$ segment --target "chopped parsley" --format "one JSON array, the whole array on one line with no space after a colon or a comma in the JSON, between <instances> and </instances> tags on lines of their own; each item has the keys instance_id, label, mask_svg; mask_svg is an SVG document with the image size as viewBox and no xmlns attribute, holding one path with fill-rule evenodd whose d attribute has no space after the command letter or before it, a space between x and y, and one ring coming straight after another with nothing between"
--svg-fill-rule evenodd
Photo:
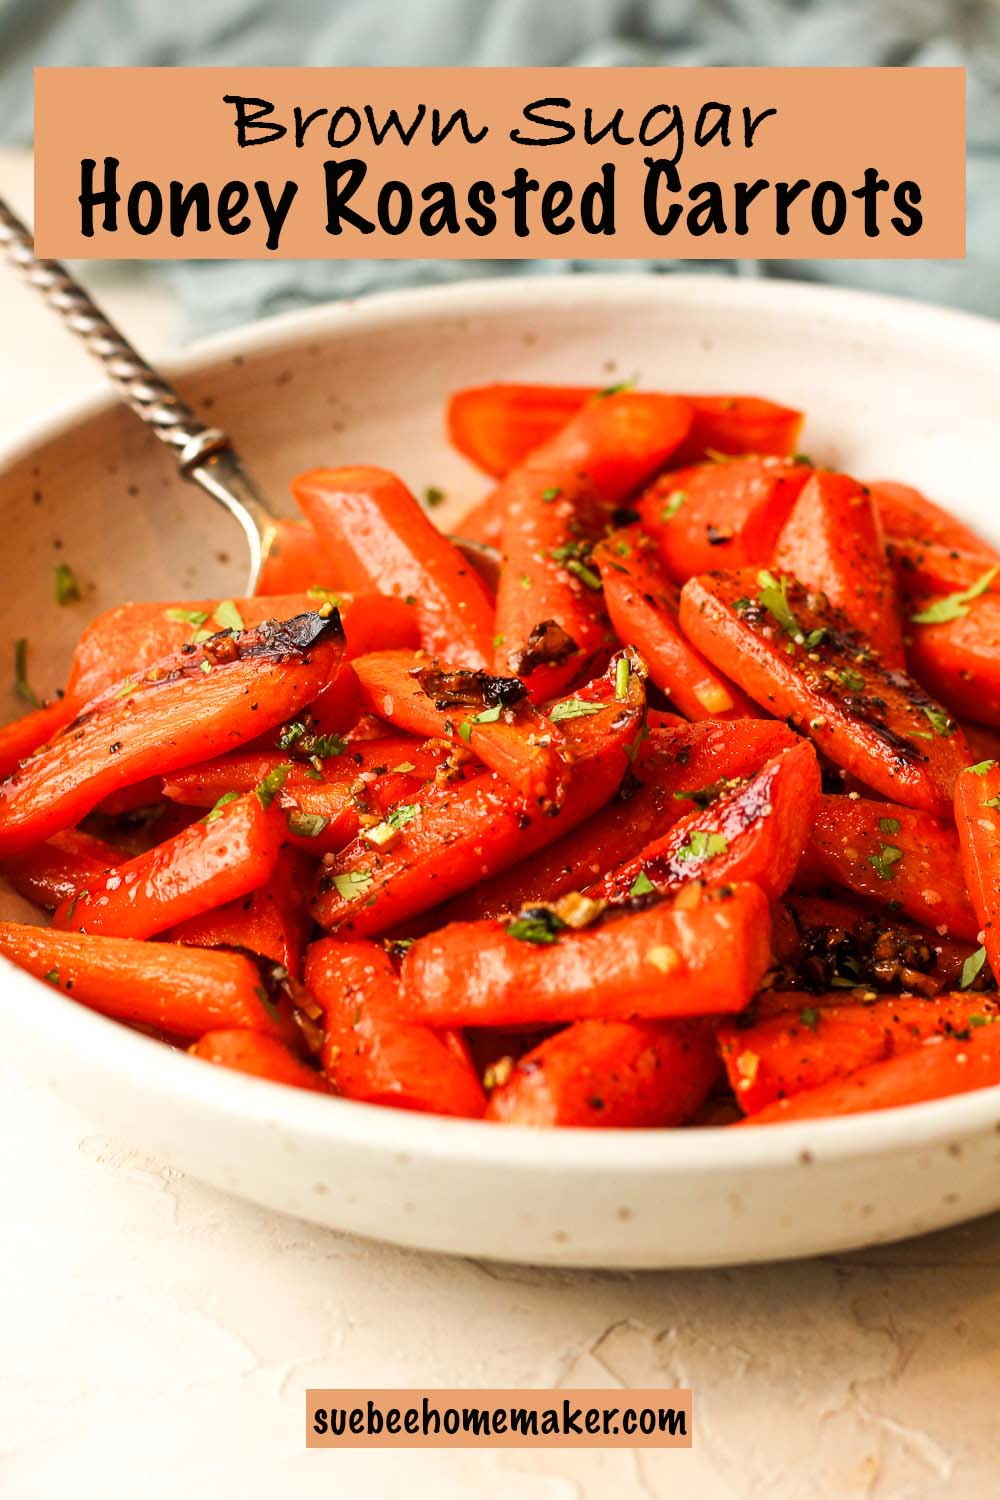
<instances>
[{"instance_id":1,"label":"chopped parsley","mask_svg":"<svg viewBox=\"0 0 1000 1500\"><path fill-rule=\"evenodd\" d=\"M323 603L329 603L335 608L339 608L341 601L339 594L335 591L319 585L311 585L307 591L308 596Z\"/></svg>"},{"instance_id":2,"label":"chopped parsley","mask_svg":"<svg viewBox=\"0 0 1000 1500\"><path fill-rule=\"evenodd\" d=\"M869 856L869 862L879 876L885 880L893 880L895 873L895 866L904 856L904 851L896 846L889 844L885 844L879 853Z\"/></svg>"},{"instance_id":3,"label":"chopped parsley","mask_svg":"<svg viewBox=\"0 0 1000 1500\"><path fill-rule=\"evenodd\" d=\"M502 704L497 704L483 710L468 720L461 723L458 727L458 733L460 737L466 744L470 743L472 727L478 725L495 723L501 718Z\"/></svg>"},{"instance_id":4,"label":"chopped parsley","mask_svg":"<svg viewBox=\"0 0 1000 1500\"><path fill-rule=\"evenodd\" d=\"M934 734L946 738L951 736L955 730L955 724L945 710L935 705L929 704L921 704L920 707L930 723Z\"/></svg>"},{"instance_id":5,"label":"chopped parsley","mask_svg":"<svg viewBox=\"0 0 1000 1500\"><path fill-rule=\"evenodd\" d=\"M399 804L388 816L385 821L394 829L399 829L419 816L422 809L422 803L414 804Z\"/></svg>"},{"instance_id":6,"label":"chopped parsley","mask_svg":"<svg viewBox=\"0 0 1000 1500\"><path fill-rule=\"evenodd\" d=\"M546 504L550 504L560 497L562 491L560 487L556 486L549 486L541 492L541 501Z\"/></svg>"},{"instance_id":7,"label":"chopped parsley","mask_svg":"<svg viewBox=\"0 0 1000 1500\"><path fill-rule=\"evenodd\" d=\"M365 894L375 878L371 872L362 870L356 870L333 875L332 880L333 887L343 900L351 900Z\"/></svg>"},{"instance_id":8,"label":"chopped parsley","mask_svg":"<svg viewBox=\"0 0 1000 1500\"><path fill-rule=\"evenodd\" d=\"M837 676L842 684L848 691L857 693L863 691L866 685L866 677L848 668L838 670Z\"/></svg>"},{"instance_id":9,"label":"chopped parsley","mask_svg":"<svg viewBox=\"0 0 1000 1500\"><path fill-rule=\"evenodd\" d=\"M199 628L205 624L209 618L208 611L190 610L179 607L171 607L164 610L164 617L171 622L189 625L195 628Z\"/></svg>"},{"instance_id":10,"label":"chopped parsley","mask_svg":"<svg viewBox=\"0 0 1000 1500\"><path fill-rule=\"evenodd\" d=\"M980 777L984 776L998 764L995 759L987 759L967 768L971 772Z\"/></svg>"},{"instance_id":11,"label":"chopped parsley","mask_svg":"<svg viewBox=\"0 0 1000 1500\"><path fill-rule=\"evenodd\" d=\"M216 609L214 617L221 629L227 629L235 631L242 631L246 628L241 615L234 602L230 600L221 602Z\"/></svg>"},{"instance_id":12,"label":"chopped parsley","mask_svg":"<svg viewBox=\"0 0 1000 1500\"><path fill-rule=\"evenodd\" d=\"M270 808L276 796L280 793L284 786L292 766L286 762L272 768L255 788L255 793L261 805L265 809Z\"/></svg>"},{"instance_id":13,"label":"chopped parsley","mask_svg":"<svg viewBox=\"0 0 1000 1500\"><path fill-rule=\"evenodd\" d=\"M968 605L987 591L1000 570L999 563L985 573L973 584L966 589L934 600L924 609L910 616L911 622L919 624L936 624L947 623L966 616L969 612Z\"/></svg>"},{"instance_id":14,"label":"chopped parsley","mask_svg":"<svg viewBox=\"0 0 1000 1500\"><path fill-rule=\"evenodd\" d=\"M971 986L983 968L986 958L986 952L985 947L981 947L966 958L963 964L960 980L960 988L964 990Z\"/></svg>"},{"instance_id":15,"label":"chopped parsley","mask_svg":"<svg viewBox=\"0 0 1000 1500\"><path fill-rule=\"evenodd\" d=\"M666 502L660 511L660 521L667 524L676 516L687 500L687 493L683 490L674 490L668 496Z\"/></svg>"},{"instance_id":16,"label":"chopped parsley","mask_svg":"<svg viewBox=\"0 0 1000 1500\"><path fill-rule=\"evenodd\" d=\"M45 973L44 977L45 981L57 987L60 987L60 977L58 969L51 969Z\"/></svg>"},{"instance_id":17,"label":"chopped parsley","mask_svg":"<svg viewBox=\"0 0 1000 1500\"><path fill-rule=\"evenodd\" d=\"M313 838L318 837L328 825L330 819L318 814L311 814L297 810L288 813L287 825L290 832L300 837Z\"/></svg>"},{"instance_id":18,"label":"chopped parsley","mask_svg":"<svg viewBox=\"0 0 1000 1500\"><path fill-rule=\"evenodd\" d=\"M529 909L508 923L506 930L508 935L518 940L539 945L553 944L560 933L566 930L566 925L556 913L549 908L539 907Z\"/></svg>"},{"instance_id":19,"label":"chopped parsley","mask_svg":"<svg viewBox=\"0 0 1000 1500\"><path fill-rule=\"evenodd\" d=\"M446 500L446 492L434 485L429 485L424 488L422 497L424 505L431 509L438 507Z\"/></svg>"},{"instance_id":20,"label":"chopped parsley","mask_svg":"<svg viewBox=\"0 0 1000 1500\"><path fill-rule=\"evenodd\" d=\"M763 570L757 574L757 581L761 591L758 596L758 602L769 612L786 634L794 637L801 635L799 624L788 602L787 590L789 579L783 575L777 578L769 570Z\"/></svg>"},{"instance_id":21,"label":"chopped parsley","mask_svg":"<svg viewBox=\"0 0 1000 1500\"><path fill-rule=\"evenodd\" d=\"M899 820L894 817L885 817L879 819L878 825L881 832L891 835L899 834L901 825Z\"/></svg>"},{"instance_id":22,"label":"chopped parsley","mask_svg":"<svg viewBox=\"0 0 1000 1500\"><path fill-rule=\"evenodd\" d=\"M549 713L548 718L553 722L560 722L594 714L602 711L607 706L600 703L591 702L578 698L571 698L555 704Z\"/></svg>"},{"instance_id":23,"label":"chopped parsley","mask_svg":"<svg viewBox=\"0 0 1000 1500\"><path fill-rule=\"evenodd\" d=\"M599 391L596 399L604 399L610 396L625 393L635 388L639 377L636 375L628 379L624 380L607 386Z\"/></svg>"},{"instance_id":24,"label":"chopped parsley","mask_svg":"<svg viewBox=\"0 0 1000 1500\"><path fill-rule=\"evenodd\" d=\"M80 586L71 568L66 563L59 563L54 570L54 578L55 598L58 605L63 606L75 602L79 602L82 597Z\"/></svg>"},{"instance_id":25,"label":"chopped parsley","mask_svg":"<svg viewBox=\"0 0 1000 1500\"><path fill-rule=\"evenodd\" d=\"M655 891L656 888L643 869L640 869L627 894L631 897L645 895Z\"/></svg>"},{"instance_id":26,"label":"chopped parsley","mask_svg":"<svg viewBox=\"0 0 1000 1500\"><path fill-rule=\"evenodd\" d=\"M814 1007L805 1007L800 1014L800 1023L815 1033L818 1029L820 1015L819 1010Z\"/></svg>"},{"instance_id":27,"label":"chopped parsley","mask_svg":"<svg viewBox=\"0 0 1000 1500\"><path fill-rule=\"evenodd\" d=\"M240 794L232 790L221 795L214 805L203 820L206 823L211 823L221 816L223 809L238 798Z\"/></svg>"},{"instance_id":28,"label":"chopped parsley","mask_svg":"<svg viewBox=\"0 0 1000 1500\"><path fill-rule=\"evenodd\" d=\"M28 643L26 638L19 638L14 643L14 692L19 699L34 708L41 707L40 700L29 682L27 675L27 661Z\"/></svg>"},{"instance_id":29,"label":"chopped parsley","mask_svg":"<svg viewBox=\"0 0 1000 1500\"><path fill-rule=\"evenodd\" d=\"M299 753L313 760L322 760L341 755L346 748L347 741L336 735L318 735L301 720L294 720L282 727L278 739L278 747L283 750L294 749Z\"/></svg>"},{"instance_id":30,"label":"chopped parsley","mask_svg":"<svg viewBox=\"0 0 1000 1500\"><path fill-rule=\"evenodd\" d=\"M710 858L726 852L729 846L727 838L718 833L710 833L704 830L694 829L691 834L688 842L676 851L676 858L680 860Z\"/></svg>"},{"instance_id":31,"label":"chopped parsley","mask_svg":"<svg viewBox=\"0 0 1000 1500\"><path fill-rule=\"evenodd\" d=\"M254 992L267 1013L273 1021L277 1021L279 1017L278 1009L263 986L254 986Z\"/></svg>"},{"instance_id":32,"label":"chopped parsley","mask_svg":"<svg viewBox=\"0 0 1000 1500\"><path fill-rule=\"evenodd\" d=\"M621 656L616 664L615 685L615 697L617 701L626 701L628 696L630 676L630 666L627 656Z\"/></svg>"},{"instance_id":33,"label":"chopped parsley","mask_svg":"<svg viewBox=\"0 0 1000 1500\"><path fill-rule=\"evenodd\" d=\"M577 558L572 558L565 563L566 570L576 577L589 588L595 591L600 591L603 585L599 574Z\"/></svg>"}]
</instances>

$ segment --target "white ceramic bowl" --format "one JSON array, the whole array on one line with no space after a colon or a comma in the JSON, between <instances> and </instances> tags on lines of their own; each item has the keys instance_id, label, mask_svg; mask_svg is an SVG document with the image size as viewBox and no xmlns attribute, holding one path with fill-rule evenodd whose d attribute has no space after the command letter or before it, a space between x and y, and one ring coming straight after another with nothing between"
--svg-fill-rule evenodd
<instances>
[{"instance_id":1,"label":"white ceramic bowl","mask_svg":"<svg viewBox=\"0 0 1000 1500\"><path fill-rule=\"evenodd\" d=\"M0 1029L4 1054L76 1101L108 1128L220 1188L331 1227L425 1248L513 1260L614 1267L690 1266L780 1258L836 1250L926 1231L1000 1206L1000 1089L865 1117L752 1130L539 1132L421 1116L302 1093L211 1068L86 1011L4 963L0 969ZM807 408L806 451L862 475L915 482L1000 539L993 513L1000 451L1000 324L903 301L791 283L628 275L477 283L447 290L403 293L286 316L207 343L174 367L195 407L229 428L268 490L281 498L292 473L319 463L372 462L399 469L415 489L433 483L449 492L448 524L484 484L444 443L441 415L446 394L456 386L501 378L603 383L638 372L645 386L682 390L758 392ZM6 539L3 637L30 636L34 679L47 692L60 684L75 633L94 610L124 599L224 594L238 589L242 567L236 530L173 474L170 457L110 399L51 417L0 456L0 509ZM51 604L52 563L62 556L89 586L83 606L56 611Z\"/></svg>"}]
</instances>

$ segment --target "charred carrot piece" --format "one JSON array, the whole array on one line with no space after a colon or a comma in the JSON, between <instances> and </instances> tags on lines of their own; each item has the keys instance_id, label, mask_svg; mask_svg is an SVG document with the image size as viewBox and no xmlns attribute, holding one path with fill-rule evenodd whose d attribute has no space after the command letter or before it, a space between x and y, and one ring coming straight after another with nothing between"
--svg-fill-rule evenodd
<instances>
[{"instance_id":1,"label":"charred carrot piece","mask_svg":"<svg viewBox=\"0 0 1000 1500\"><path fill-rule=\"evenodd\" d=\"M300 519L278 518L273 522L270 543L260 574L257 589L258 596L280 596L308 593L309 589L336 591L338 572L325 556L317 534L308 524Z\"/></svg>"},{"instance_id":2,"label":"charred carrot piece","mask_svg":"<svg viewBox=\"0 0 1000 1500\"><path fill-rule=\"evenodd\" d=\"M313 613L239 633L225 632L154 668L93 702L60 736L0 786L0 859L16 854L77 823L112 792L141 781L155 773L166 774L229 749L289 717L312 700L337 669L343 654L343 634L335 613L327 619Z\"/></svg>"},{"instance_id":3,"label":"charred carrot piece","mask_svg":"<svg viewBox=\"0 0 1000 1500\"><path fill-rule=\"evenodd\" d=\"M450 399L447 415L448 434L455 448L485 472L501 478L549 439L587 404L602 394L598 387L498 384L460 390ZM802 413L755 396L684 395L692 411L691 429L675 455L677 463L696 463L712 452L727 454L788 455L794 453L803 421Z\"/></svg>"},{"instance_id":4,"label":"charred carrot piece","mask_svg":"<svg viewBox=\"0 0 1000 1500\"><path fill-rule=\"evenodd\" d=\"M646 663L652 680L690 721L712 717L742 718L755 715L756 709L740 690L726 680L694 649L680 630L678 619L678 590L665 574L655 552L655 543L635 525L617 530L597 545L592 556L603 583L605 606L621 644L634 645Z\"/></svg>"},{"instance_id":5,"label":"charred carrot piece","mask_svg":"<svg viewBox=\"0 0 1000 1500\"><path fill-rule=\"evenodd\" d=\"M807 465L776 457L748 457L671 471L658 477L636 503L644 529L655 538L666 571L678 585L697 574L714 569L769 565L775 544L812 469Z\"/></svg>"},{"instance_id":6,"label":"charred carrot piece","mask_svg":"<svg viewBox=\"0 0 1000 1500\"><path fill-rule=\"evenodd\" d=\"M19 894L43 908L54 909L92 881L99 879L109 869L121 862L121 850L81 830L71 829L54 836L49 840L3 863L2 872L6 880Z\"/></svg>"},{"instance_id":7,"label":"charred carrot piece","mask_svg":"<svg viewBox=\"0 0 1000 1500\"><path fill-rule=\"evenodd\" d=\"M254 963L241 955L181 948L170 944L86 935L4 922L0 923L0 953L18 967L56 987L68 997L115 1020L152 1027L178 1037L196 1037L213 1028L247 1028L275 1035L283 1035L285 1027L267 998Z\"/></svg>"},{"instance_id":8,"label":"charred carrot piece","mask_svg":"<svg viewBox=\"0 0 1000 1500\"><path fill-rule=\"evenodd\" d=\"M294 849L281 849L273 873L264 883L242 898L191 917L172 928L169 935L171 941L201 948L233 948L272 960L295 979L301 978L305 945L311 926L308 908L308 887L312 867L305 855Z\"/></svg>"},{"instance_id":9,"label":"charred carrot piece","mask_svg":"<svg viewBox=\"0 0 1000 1500\"><path fill-rule=\"evenodd\" d=\"M867 641L852 629L845 616L786 576L750 569L732 573L714 573L691 579L681 592L680 624L695 646L769 712L786 719L813 739L820 751L874 790L903 804L942 815L950 808L955 778L969 758L966 742L952 719L915 681L882 668Z\"/></svg>"},{"instance_id":10,"label":"charred carrot piece","mask_svg":"<svg viewBox=\"0 0 1000 1500\"><path fill-rule=\"evenodd\" d=\"M413 609L403 602L372 594L353 595L320 589L315 592L228 601L208 600L159 603L126 603L99 614L86 629L75 648L66 697L78 706L156 665L162 658L187 649L222 628L256 628L270 620L289 620L329 603L337 607L345 633L345 656L349 657L376 649L417 646L418 634Z\"/></svg>"},{"instance_id":11,"label":"charred carrot piece","mask_svg":"<svg viewBox=\"0 0 1000 1500\"><path fill-rule=\"evenodd\" d=\"M754 1114L776 1100L821 1086L870 1065L915 1049L931 1037L955 1037L996 1021L999 1013L996 998L984 995L941 995L932 999L903 996L879 999L871 1003L844 1003L844 992L834 992L820 1005L809 994L793 993L782 996L789 1008L745 1028L724 1023L718 1030L718 1045L736 1099L746 1114Z\"/></svg>"},{"instance_id":12,"label":"charred carrot piece","mask_svg":"<svg viewBox=\"0 0 1000 1500\"><path fill-rule=\"evenodd\" d=\"M937 505L913 487L892 481L870 481L869 488L879 510L885 535L894 541L898 538L934 543L971 552L989 555L995 560L1000 560L1000 554L950 512Z\"/></svg>"},{"instance_id":13,"label":"charred carrot piece","mask_svg":"<svg viewBox=\"0 0 1000 1500\"><path fill-rule=\"evenodd\" d=\"M504 514L503 557L497 598L495 672L521 677L536 701L560 692L609 639L601 602L601 581L588 555L614 508L661 466L688 430L691 414L685 403L669 397L623 394L593 402L503 481L498 502Z\"/></svg>"},{"instance_id":14,"label":"charred carrot piece","mask_svg":"<svg viewBox=\"0 0 1000 1500\"><path fill-rule=\"evenodd\" d=\"M312 911L321 925L332 931L363 937L390 929L535 852L584 820L611 798L625 775L641 729L646 698L641 674L630 669L624 653L613 661L607 674L550 708L550 715L563 732L573 772L565 796L555 814L540 811L493 773L484 772L426 789L417 803L399 807L379 830L369 829L325 865Z\"/></svg>"},{"instance_id":15,"label":"charred carrot piece","mask_svg":"<svg viewBox=\"0 0 1000 1500\"><path fill-rule=\"evenodd\" d=\"M964 770L956 782L955 809L962 870L975 913L975 920L995 975L1000 975L1000 763L987 760Z\"/></svg>"},{"instance_id":16,"label":"charred carrot piece","mask_svg":"<svg viewBox=\"0 0 1000 1500\"><path fill-rule=\"evenodd\" d=\"M232 1030L215 1030L202 1037L188 1049L192 1056L229 1069L273 1082L327 1094L329 1090L322 1075L302 1061L282 1042L276 1038L248 1031Z\"/></svg>"},{"instance_id":17,"label":"charred carrot piece","mask_svg":"<svg viewBox=\"0 0 1000 1500\"><path fill-rule=\"evenodd\" d=\"M441 908L442 922L503 916L539 902L550 902L592 884L608 870L632 858L706 798L713 798L721 784L747 776L761 767L771 756L798 743L798 736L779 720L752 719L712 721L652 729L642 745L621 793L582 824L512 868L478 885Z\"/></svg>"},{"instance_id":18,"label":"charred carrot piece","mask_svg":"<svg viewBox=\"0 0 1000 1500\"><path fill-rule=\"evenodd\" d=\"M344 1097L395 1107L465 1117L481 1117L486 1101L482 1086L463 1046L447 1035L400 1018L399 980L395 967L385 951L371 942L348 943L325 939L310 946L306 970L306 985L323 1010L326 1036L322 1054L323 1069L336 1091Z\"/></svg>"},{"instance_id":19,"label":"charred carrot piece","mask_svg":"<svg viewBox=\"0 0 1000 1500\"><path fill-rule=\"evenodd\" d=\"M989 595L973 597L962 593L942 597L916 596L908 601L908 658L910 670L955 713L1000 728L1000 598Z\"/></svg>"},{"instance_id":20,"label":"charred carrot piece","mask_svg":"<svg viewBox=\"0 0 1000 1500\"><path fill-rule=\"evenodd\" d=\"M725 881L752 881L775 901L790 884L812 828L820 798L821 778L815 750L803 740L794 747L783 751L743 783L721 791L708 806L689 813L632 859L617 867L586 891L591 898L617 902L645 894L674 892L694 879L714 884Z\"/></svg>"},{"instance_id":21,"label":"charred carrot piece","mask_svg":"<svg viewBox=\"0 0 1000 1500\"><path fill-rule=\"evenodd\" d=\"M746 1006L770 962L770 916L766 896L754 885L735 885L704 892L693 886L675 902L663 901L646 910L614 913L584 930L564 930L548 908L530 909L510 922L455 923L417 940L404 956L402 971L402 1014L430 1025L516 1026L593 1019L659 1019L738 1012Z\"/></svg>"},{"instance_id":22,"label":"charred carrot piece","mask_svg":"<svg viewBox=\"0 0 1000 1500\"><path fill-rule=\"evenodd\" d=\"M882 905L890 900L915 921L932 928L945 928L953 937L974 939L979 925L966 894L956 833L949 825L922 812L884 802L824 795L817 810L809 842L809 860L804 873L844 888Z\"/></svg>"},{"instance_id":23,"label":"charred carrot piece","mask_svg":"<svg viewBox=\"0 0 1000 1500\"><path fill-rule=\"evenodd\" d=\"M434 525L406 486L395 475L378 468L315 469L294 479L291 492L315 530L328 556L351 586L412 601L423 645L428 651L458 665L484 669L492 657L493 605L484 584L461 552Z\"/></svg>"},{"instance_id":24,"label":"charred carrot piece","mask_svg":"<svg viewBox=\"0 0 1000 1500\"><path fill-rule=\"evenodd\" d=\"M575 1023L542 1042L516 1063L508 1079L492 1092L485 1118L512 1124L542 1127L667 1127L685 1124L701 1105L719 1072L712 1028L700 1021L653 1022L592 1020Z\"/></svg>"},{"instance_id":25,"label":"charred carrot piece","mask_svg":"<svg viewBox=\"0 0 1000 1500\"><path fill-rule=\"evenodd\" d=\"M904 660L901 614L893 573L887 561L880 517L869 490L846 475L819 470L804 485L777 542L772 563L774 572L791 574L808 588L824 594L831 604L842 611L858 631L870 641L886 668L903 668Z\"/></svg>"},{"instance_id":26,"label":"charred carrot piece","mask_svg":"<svg viewBox=\"0 0 1000 1500\"><path fill-rule=\"evenodd\" d=\"M38 708L0 728L0 778L4 778L16 770L19 764L46 743L73 718L75 711L73 703L66 697Z\"/></svg>"},{"instance_id":27,"label":"charred carrot piece","mask_svg":"<svg viewBox=\"0 0 1000 1500\"><path fill-rule=\"evenodd\" d=\"M53 919L54 928L107 936L149 938L179 923L249 894L272 876L284 833L278 809L264 805L255 793L219 807L206 820L198 822L153 849L113 868L56 909Z\"/></svg>"},{"instance_id":28,"label":"charred carrot piece","mask_svg":"<svg viewBox=\"0 0 1000 1500\"><path fill-rule=\"evenodd\" d=\"M363 705L390 724L420 736L450 740L467 745L474 755L527 797L543 806L557 805L565 791L569 768L559 749L564 741L558 727L529 704L524 686L517 678L502 678L468 670L452 670L420 654L408 652L372 653L356 662Z\"/></svg>"},{"instance_id":29,"label":"charred carrot piece","mask_svg":"<svg viewBox=\"0 0 1000 1500\"><path fill-rule=\"evenodd\" d=\"M846 1115L904 1106L1000 1085L1000 1042L992 1026L973 1033L969 1040L929 1040L911 1052L862 1068L848 1076L799 1093L788 1099L778 1100L738 1123L740 1127Z\"/></svg>"}]
</instances>

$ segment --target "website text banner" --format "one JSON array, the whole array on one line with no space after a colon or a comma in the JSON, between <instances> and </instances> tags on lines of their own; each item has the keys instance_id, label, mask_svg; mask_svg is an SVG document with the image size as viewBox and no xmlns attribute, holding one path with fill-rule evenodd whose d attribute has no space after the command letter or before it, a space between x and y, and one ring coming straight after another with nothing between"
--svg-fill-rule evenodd
<instances>
[{"instance_id":1,"label":"website text banner","mask_svg":"<svg viewBox=\"0 0 1000 1500\"><path fill-rule=\"evenodd\" d=\"M336 1388L306 1390L306 1446L310 1448L363 1447L659 1447L690 1448L692 1444L692 1392L687 1389L628 1389L614 1388L576 1389L459 1388L433 1390L378 1388L356 1390Z\"/></svg>"},{"instance_id":2,"label":"website text banner","mask_svg":"<svg viewBox=\"0 0 1000 1500\"><path fill-rule=\"evenodd\" d=\"M343 69L215 68L45 68L36 72L36 240L42 256L106 258L564 258L959 258L965 249L965 77L963 69L839 68Z\"/></svg>"}]
</instances>

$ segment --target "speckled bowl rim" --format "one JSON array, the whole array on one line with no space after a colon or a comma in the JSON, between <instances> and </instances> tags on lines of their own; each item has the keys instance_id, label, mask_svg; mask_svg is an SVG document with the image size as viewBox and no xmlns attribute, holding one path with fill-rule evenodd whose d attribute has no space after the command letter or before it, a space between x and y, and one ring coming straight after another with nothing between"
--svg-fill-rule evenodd
<instances>
[{"instance_id":1,"label":"speckled bowl rim","mask_svg":"<svg viewBox=\"0 0 1000 1500\"><path fill-rule=\"evenodd\" d=\"M35 1026L41 1036L57 1031L82 1062L129 1078L182 1108L189 1103L256 1127L262 1123L312 1141L403 1153L429 1160L572 1174L612 1170L626 1178L653 1173L696 1174L782 1167L821 1157L826 1162L929 1149L949 1140L1000 1130L1000 1086L935 1101L837 1119L782 1123L756 1128L541 1130L421 1114L300 1091L204 1064L75 1004L0 958L0 1003L10 998L19 1008L17 1026ZM521 310L584 301L590 306L632 303L637 295L745 312L750 303L761 316L841 313L846 318L859 315L890 332L923 333L981 353L991 348L1000 368L1000 322L948 308L875 293L789 281L758 281L687 274L585 274L543 276L523 280L483 279L451 286L394 291L285 313L202 341L162 365L174 377L192 375L217 362L339 332L359 320L373 327L418 325L441 315L472 315L497 304ZM98 395L62 403L45 417L26 423L0 437L0 471L116 403L113 397Z\"/></svg>"}]
</instances>

